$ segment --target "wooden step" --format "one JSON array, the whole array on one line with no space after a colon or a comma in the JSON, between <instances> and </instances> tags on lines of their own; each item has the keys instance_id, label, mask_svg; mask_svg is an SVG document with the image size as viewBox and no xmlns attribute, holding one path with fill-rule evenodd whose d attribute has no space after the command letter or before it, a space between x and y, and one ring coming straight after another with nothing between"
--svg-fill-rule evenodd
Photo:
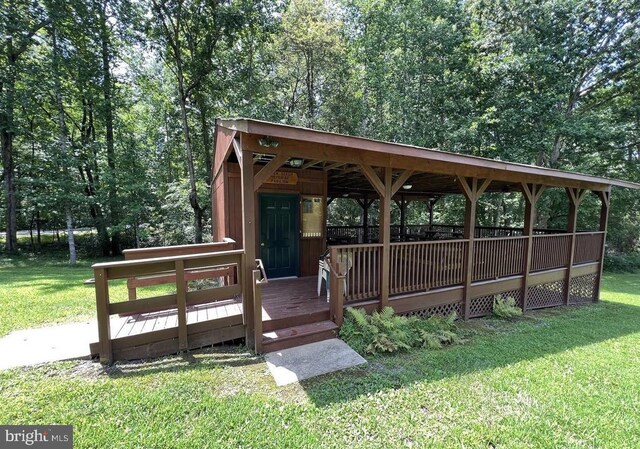
<instances>
[{"instance_id":1,"label":"wooden step","mask_svg":"<svg viewBox=\"0 0 640 449\"><path fill-rule=\"evenodd\" d=\"M329 320L330 316L329 310L322 311L318 311L304 314L285 316L281 318L271 319L263 321L263 332L269 332L294 326L300 326L306 324L310 324Z\"/></svg>"},{"instance_id":2,"label":"wooden step","mask_svg":"<svg viewBox=\"0 0 640 449\"><path fill-rule=\"evenodd\" d=\"M270 352L298 346L337 337L338 326L332 321L327 320L319 322L307 324L281 329L264 334L263 343L263 352Z\"/></svg>"}]
</instances>

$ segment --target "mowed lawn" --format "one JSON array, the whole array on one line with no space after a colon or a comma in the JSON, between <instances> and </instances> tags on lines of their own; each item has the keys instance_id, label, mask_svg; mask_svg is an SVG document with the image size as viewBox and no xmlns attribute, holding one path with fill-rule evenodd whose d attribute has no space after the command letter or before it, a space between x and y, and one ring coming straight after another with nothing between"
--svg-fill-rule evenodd
<instances>
[{"instance_id":1,"label":"mowed lawn","mask_svg":"<svg viewBox=\"0 0 640 449\"><path fill-rule=\"evenodd\" d=\"M595 305L538 311L512 323L485 318L464 323L468 343L438 351L421 350L390 356L369 357L367 366L277 389L262 358L250 356L243 348L220 348L137 363L121 363L104 370L100 364L86 361L49 364L41 367L0 372L0 421L4 424L71 424L75 426L75 447L82 448L375 448L430 447L453 448L640 448L640 274L607 275L603 287L603 301ZM56 270L41 266L32 300L45 290L64 308L65 296L82 288L74 286L85 277L84 269ZM83 299L69 299L70 309L91 315L91 291L87 290ZM28 300L19 297L21 293L7 293L3 283L3 308L8 294L29 313ZM15 316L9 328L28 323L28 318ZM59 318L74 316L60 313Z\"/></svg>"},{"instance_id":2,"label":"mowed lawn","mask_svg":"<svg viewBox=\"0 0 640 449\"><path fill-rule=\"evenodd\" d=\"M103 260L80 260L75 267L69 266L66 261L58 257L28 256L30 255L10 256L3 255L0 260L0 337L14 330L24 329L73 321L79 321L96 318L95 285L84 285L85 281L93 277L92 264ZM111 302L127 300L126 281L111 281L110 286L110 294ZM140 297L170 290L176 288L165 285L141 289Z\"/></svg>"}]
</instances>

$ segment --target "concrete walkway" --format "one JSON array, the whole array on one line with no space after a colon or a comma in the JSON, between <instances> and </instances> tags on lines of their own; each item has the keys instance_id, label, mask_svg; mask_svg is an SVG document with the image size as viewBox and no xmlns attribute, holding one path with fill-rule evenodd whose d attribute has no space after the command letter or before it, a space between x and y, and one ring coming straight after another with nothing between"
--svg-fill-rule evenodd
<instances>
[{"instance_id":1,"label":"concrete walkway","mask_svg":"<svg viewBox=\"0 0 640 449\"><path fill-rule=\"evenodd\" d=\"M72 323L40 328L15 331L0 339L0 370L24 366L29 366L47 362L89 357L89 344L98 341L97 322L93 320L79 323Z\"/></svg>"},{"instance_id":2,"label":"concrete walkway","mask_svg":"<svg viewBox=\"0 0 640 449\"><path fill-rule=\"evenodd\" d=\"M268 367L278 386L282 386L320 375L326 374L367 363L368 362L344 342L338 339L330 339L318 342L273 352L266 354L265 357Z\"/></svg>"}]
</instances>

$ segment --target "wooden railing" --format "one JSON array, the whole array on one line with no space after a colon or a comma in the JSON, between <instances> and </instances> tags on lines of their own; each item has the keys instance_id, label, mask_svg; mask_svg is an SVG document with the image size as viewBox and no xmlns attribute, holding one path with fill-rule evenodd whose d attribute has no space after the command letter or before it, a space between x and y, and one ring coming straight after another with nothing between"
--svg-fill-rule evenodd
<instances>
[{"instance_id":1,"label":"wooden railing","mask_svg":"<svg viewBox=\"0 0 640 449\"><path fill-rule=\"evenodd\" d=\"M330 263L335 266L335 264L340 263L344 264L346 285L345 294L345 302L356 301L378 297L380 294L380 289L381 279L380 275L381 259L381 244L365 244L361 245L356 245L334 246L330 247Z\"/></svg>"},{"instance_id":2,"label":"wooden railing","mask_svg":"<svg viewBox=\"0 0 640 449\"><path fill-rule=\"evenodd\" d=\"M561 234L559 235L539 235L533 237L531 268L531 272L541 271L546 270L564 267L568 265L571 245L571 234Z\"/></svg>"},{"instance_id":3,"label":"wooden railing","mask_svg":"<svg viewBox=\"0 0 640 449\"><path fill-rule=\"evenodd\" d=\"M137 260L163 257L184 256L194 254L199 254L235 250L235 240L226 237L222 242L207 243L201 244L129 249L123 251L125 260ZM175 283L175 274L166 274L155 276L147 276L143 278L131 277L127 280L128 296L131 301L137 299L137 288L166 284L170 284ZM232 283L231 277L233 274L232 270L216 268L212 270L202 270L187 274L187 281L207 279L217 277L224 278L227 284Z\"/></svg>"},{"instance_id":4,"label":"wooden railing","mask_svg":"<svg viewBox=\"0 0 640 449\"><path fill-rule=\"evenodd\" d=\"M579 264L593 262L597 262L600 260L602 249L602 244L604 236L604 232L585 232L576 234L574 258L574 264Z\"/></svg>"},{"instance_id":5,"label":"wooden railing","mask_svg":"<svg viewBox=\"0 0 640 449\"><path fill-rule=\"evenodd\" d=\"M99 338L99 347L100 361L111 362L113 358L110 329L110 316L146 313L173 309L177 309L178 326L177 333L180 350L187 349L187 306L217 301L234 297L242 292L241 276L243 271L238 268L242 265L243 250L203 253L106 263L101 263L93 265L95 280L96 298ZM175 293L121 302L111 303L109 295L109 281L133 278L140 279L170 276L174 279ZM232 279L237 281L232 284L192 291L188 290L188 281L193 274L203 271L220 270L226 271L233 270ZM149 336L156 332L148 332Z\"/></svg>"},{"instance_id":6,"label":"wooden railing","mask_svg":"<svg viewBox=\"0 0 640 449\"><path fill-rule=\"evenodd\" d=\"M500 238L490 238L478 239L474 241L473 262L473 281L478 281L498 278L522 274L524 270L524 260L526 252L528 237L502 237Z\"/></svg>"},{"instance_id":7,"label":"wooden railing","mask_svg":"<svg viewBox=\"0 0 640 449\"><path fill-rule=\"evenodd\" d=\"M447 241L391 243L390 264L390 294L393 295L462 284L464 275L464 262L468 244L468 240L453 240Z\"/></svg>"},{"instance_id":8,"label":"wooden railing","mask_svg":"<svg viewBox=\"0 0 640 449\"><path fill-rule=\"evenodd\" d=\"M464 232L464 226L460 225L438 224L423 224L419 225L405 225L403 234L401 225L390 225L392 240L399 241L461 239ZM364 226L359 225L351 226L327 226L326 235L329 242L340 242L346 244L377 242L379 230L377 225L368 225L366 238ZM475 226L475 238L493 238L523 236L523 228L511 227ZM534 235L562 234L567 231L553 229L534 229Z\"/></svg>"}]
</instances>

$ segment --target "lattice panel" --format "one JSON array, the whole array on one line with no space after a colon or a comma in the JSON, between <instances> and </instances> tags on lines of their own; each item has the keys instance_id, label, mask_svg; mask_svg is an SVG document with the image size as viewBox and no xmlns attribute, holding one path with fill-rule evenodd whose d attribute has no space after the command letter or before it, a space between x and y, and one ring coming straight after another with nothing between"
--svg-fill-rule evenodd
<instances>
[{"instance_id":1,"label":"lattice panel","mask_svg":"<svg viewBox=\"0 0 640 449\"><path fill-rule=\"evenodd\" d=\"M576 277L571 279L569 301L572 304L577 304L595 302L597 293L596 290L596 273Z\"/></svg>"},{"instance_id":2,"label":"lattice panel","mask_svg":"<svg viewBox=\"0 0 640 449\"><path fill-rule=\"evenodd\" d=\"M565 280L559 280L553 282L531 286L528 289L527 309L534 309L562 305L564 302Z\"/></svg>"},{"instance_id":3,"label":"lattice panel","mask_svg":"<svg viewBox=\"0 0 640 449\"><path fill-rule=\"evenodd\" d=\"M449 316L454 310L459 318L463 316L463 303L461 302L456 303L441 305L417 311L410 312L402 315L413 316L417 316L423 318L427 318L433 315Z\"/></svg>"},{"instance_id":4,"label":"lattice panel","mask_svg":"<svg viewBox=\"0 0 640 449\"><path fill-rule=\"evenodd\" d=\"M518 307L522 307L522 299L521 290L511 290L504 292L498 293L494 295L490 295L478 297L471 299L470 308L470 317L479 317L492 314L494 298L499 294L505 297L513 297L515 300Z\"/></svg>"}]
</instances>

